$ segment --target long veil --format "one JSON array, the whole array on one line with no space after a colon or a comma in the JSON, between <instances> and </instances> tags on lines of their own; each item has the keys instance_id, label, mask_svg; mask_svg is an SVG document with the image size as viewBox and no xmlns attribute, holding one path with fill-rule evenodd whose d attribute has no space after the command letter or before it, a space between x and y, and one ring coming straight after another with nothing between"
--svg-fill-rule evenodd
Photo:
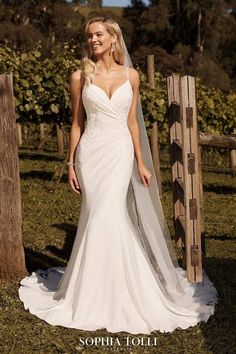
<instances>
[{"instance_id":1,"label":"long veil","mask_svg":"<svg viewBox=\"0 0 236 354\"><path fill-rule=\"evenodd\" d=\"M203 283L190 284L187 280L186 271L179 266L176 253L172 242L171 237L163 211L160 199L157 181L153 164L151 151L144 121L140 96L139 97L137 107L137 118L139 129L142 152L145 164L149 169L152 174L151 184L148 188L139 182L140 178L138 173L137 164L135 158L127 196L127 204L129 215L136 231L135 233L137 240L140 244L143 252L151 267L153 273L163 292L169 299L175 303L179 303L179 300L191 309L193 302L198 303L197 308L201 311L200 307L202 306L202 319L206 318L206 313L213 313L215 304L219 295L203 269ZM124 53L124 66L129 67L133 67L127 48L122 35L121 36L121 41ZM210 305L206 308L203 306L207 304Z\"/></svg>"}]
</instances>

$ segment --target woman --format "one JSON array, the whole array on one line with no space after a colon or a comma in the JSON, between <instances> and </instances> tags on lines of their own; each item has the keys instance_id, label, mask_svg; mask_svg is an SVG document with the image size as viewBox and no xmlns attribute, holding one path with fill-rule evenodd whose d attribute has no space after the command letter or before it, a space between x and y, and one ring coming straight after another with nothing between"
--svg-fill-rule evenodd
<instances>
[{"instance_id":1,"label":"woman","mask_svg":"<svg viewBox=\"0 0 236 354\"><path fill-rule=\"evenodd\" d=\"M217 292L205 273L203 284L188 284L185 271L178 264L161 206L139 97L139 76L130 61L119 25L109 17L96 17L89 20L86 29L89 57L82 60L82 70L78 70L73 73L70 80L70 89L72 105L72 124L70 138L68 170L68 180L73 191L77 193L82 193L83 197L78 228L70 259L66 268L50 268L46 271L40 270L22 280L19 294L25 308L50 324L87 330L106 328L109 332L150 333L155 330L170 332L177 328L187 328L195 325L200 321L206 321L214 311L214 307L217 300Z\"/></svg>"}]
</instances>

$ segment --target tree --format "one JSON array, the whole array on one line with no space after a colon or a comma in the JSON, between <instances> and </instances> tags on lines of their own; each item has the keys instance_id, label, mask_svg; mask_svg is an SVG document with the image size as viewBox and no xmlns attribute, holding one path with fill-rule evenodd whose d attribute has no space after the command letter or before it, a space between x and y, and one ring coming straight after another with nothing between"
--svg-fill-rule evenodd
<instances>
[{"instance_id":1,"label":"tree","mask_svg":"<svg viewBox=\"0 0 236 354\"><path fill-rule=\"evenodd\" d=\"M235 1L213 0L206 1L202 0L151 0L149 7L142 6L140 1L133 1L131 7L125 9L124 13L126 20L134 24L131 34L131 52L138 56L138 51L139 47L146 48L147 51L155 50L156 51L158 47L163 49L159 51L158 63L163 73L169 72L168 63L176 63L176 70L191 74L198 75L203 78L205 83L210 83L218 86L224 89L229 90L236 81L235 59L236 35L236 30ZM182 68L178 67L182 61Z\"/></svg>"}]
</instances>

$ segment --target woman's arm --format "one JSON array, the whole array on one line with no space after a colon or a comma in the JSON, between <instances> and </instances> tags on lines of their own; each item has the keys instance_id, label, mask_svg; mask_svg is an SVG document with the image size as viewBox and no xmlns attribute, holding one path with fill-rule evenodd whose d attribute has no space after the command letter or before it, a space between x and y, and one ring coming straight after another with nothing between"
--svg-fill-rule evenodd
<instances>
[{"instance_id":1,"label":"woman's arm","mask_svg":"<svg viewBox=\"0 0 236 354\"><path fill-rule=\"evenodd\" d=\"M139 84L140 82L139 77L139 73L133 68L128 70L131 72L129 73L130 81L133 91L133 98L129 113L128 120L128 126L131 133L134 146L136 160L138 165L140 165L144 164L143 159L141 148L139 128L136 116L136 109L138 100L139 90Z\"/></svg>"},{"instance_id":2,"label":"woman's arm","mask_svg":"<svg viewBox=\"0 0 236 354\"><path fill-rule=\"evenodd\" d=\"M139 73L133 68L130 69L130 80L133 92L133 98L129 113L128 120L128 127L131 133L134 147L136 161L137 161L138 170L140 177L141 181L144 185L145 186L149 186L150 184L151 176L152 176L150 172L145 166L141 149L141 145L139 128L137 120L137 115L136 111L139 93L139 83L140 85Z\"/></svg>"},{"instance_id":3,"label":"woman's arm","mask_svg":"<svg viewBox=\"0 0 236 354\"><path fill-rule=\"evenodd\" d=\"M69 83L69 87L72 109L72 120L70 133L69 138L69 154L68 177L68 181L73 191L81 195L81 190L74 169L73 165L75 158L75 153L76 147L84 130L85 110L82 101L82 90L84 82L83 83L83 78L81 74L81 70L77 70L71 74Z\"/></svg>"},{"instance_id":4,"label":"woman's arm","mask_svg":"<svg viewBox=\"0 0 236 354\"><path fill-rule=\"evenodd\" d=\"M85 111L83 105L81 96L83 85L83 79L81 74L81 70L77 70L71 74L69 85L70 96L71 100L72 112L72 120L70 133L69 140L69 162L73 164L75 151L77 145L84 130Z\"/></svg>"}]
</instances>

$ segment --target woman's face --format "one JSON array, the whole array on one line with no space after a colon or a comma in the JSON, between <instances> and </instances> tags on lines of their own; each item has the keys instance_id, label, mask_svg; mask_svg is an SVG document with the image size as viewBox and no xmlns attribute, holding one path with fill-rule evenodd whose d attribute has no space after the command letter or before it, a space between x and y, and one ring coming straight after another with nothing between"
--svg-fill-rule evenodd
<instances>
[{"instance_id":1,"label":"woman's face","mask_svg":"<svg viewBox=\"0 0 236 354\"><path fill-rule=\"evenodd\" d=\"M87 42L91 52L96 56L96 55L100 55L106 51L110 51L111 47L111 44L115 42L115 37L111 36L107 31L105 25L99 22L95 22L91 24L90 24L88 28L87 37Z\"/></svg>"}]
</instances>

